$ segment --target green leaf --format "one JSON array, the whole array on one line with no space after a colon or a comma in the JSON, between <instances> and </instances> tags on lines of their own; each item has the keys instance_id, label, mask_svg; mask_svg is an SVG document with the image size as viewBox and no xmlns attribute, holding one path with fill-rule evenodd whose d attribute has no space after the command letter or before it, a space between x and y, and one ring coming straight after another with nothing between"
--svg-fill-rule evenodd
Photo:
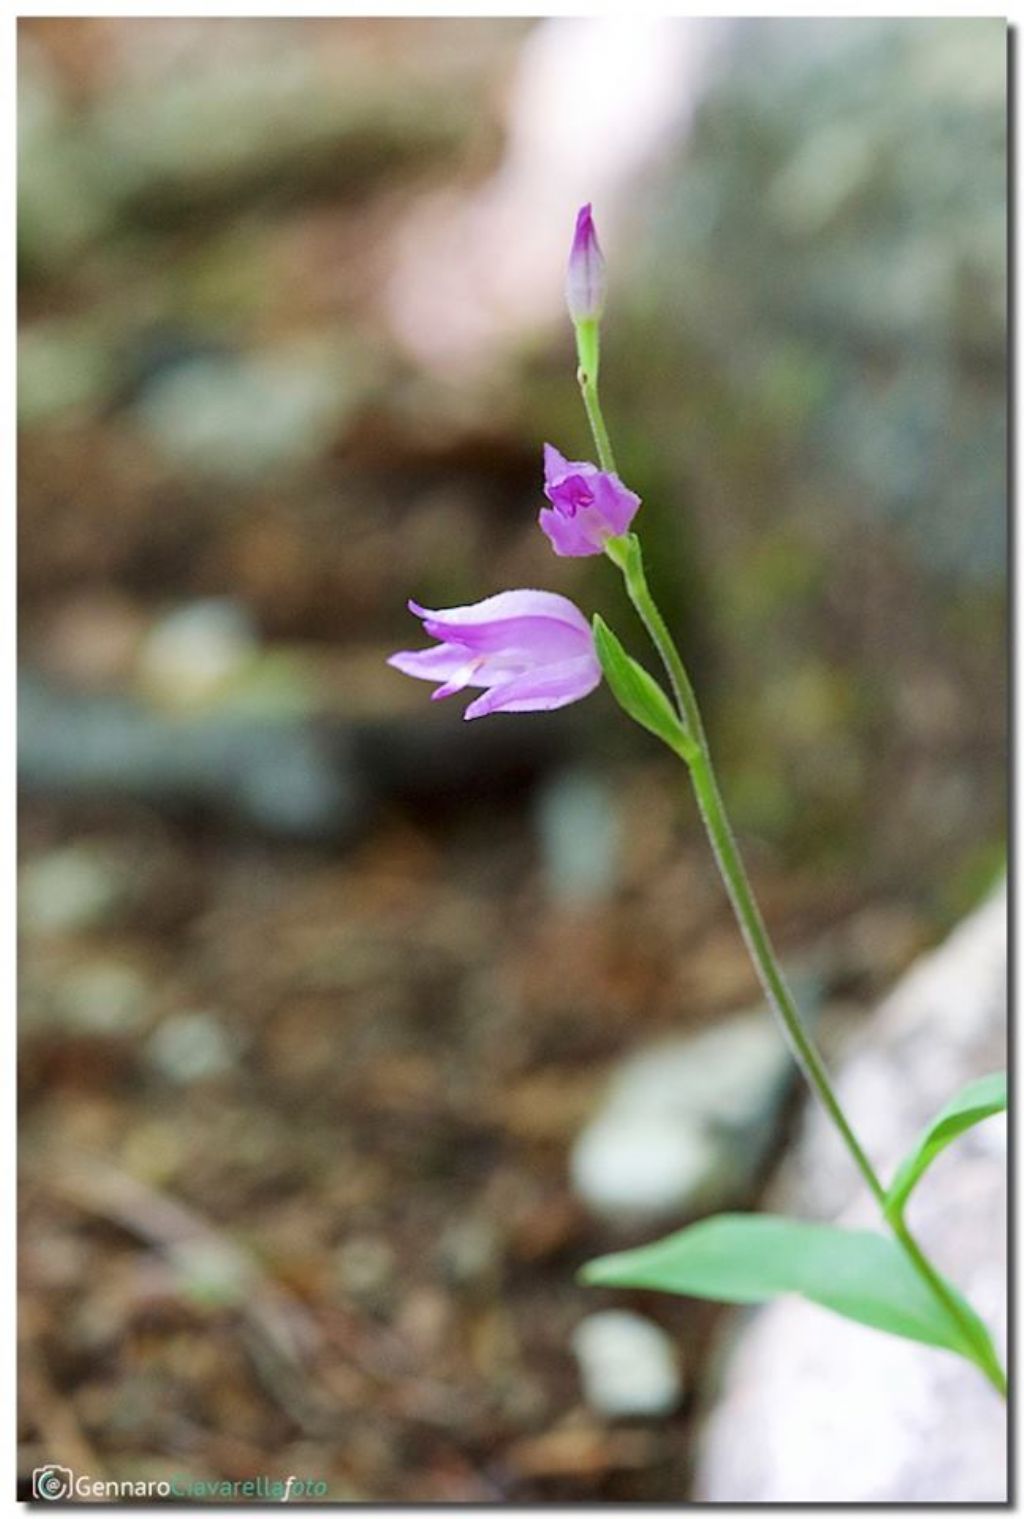
<instances>
[{"instance_id":1,"label":"green leaf","mask_svg":"<svg viewBox=\"0 0 1024 1519\"><path fill-rule=\"evenodd\" d=\"M899 1167L887 1192L885 1210L888 1217L893 1218L900 1216L913 1189L933 1160L954 1140L969 1128L1005 1109L1007 1104L1006 1073L999 1072L972 1081L948 1103L922 1132L913 1147Z\"/></svg>"},{"instance_id":2,"label":"green leaf","mask_svg":"<svg viewBox=\"0 0 1024 1519\"><path fill-rule=\"evenodd\" d=\"M599 1258L583 1268L582 1280L593 1285L649 1288L730 1303L760 1303L790 1292L860 1323L899 1336L957 1352L980 1364L978 1349L932 1295L896 1242L876 1233L850 1230L771 1215L722 1214L698 1223L649 1246ZM987 1332L975 1314L950 1285L951 1290L987 1344Z\"/></svg>"},{"instance_id":3,"label":"green leaf","mask_svg":"<svg viewBox=\"0 0 1024 1519\"><path fill-rule=\"evenodd\" d=\"M616 636L599 615L595 614L593 621L595 644L602 670L614 696L628 716L659 738L684 759L692 757L696 747L682 726L666 694L650 674L628 654Z\"/></svg>"}]
</instances>

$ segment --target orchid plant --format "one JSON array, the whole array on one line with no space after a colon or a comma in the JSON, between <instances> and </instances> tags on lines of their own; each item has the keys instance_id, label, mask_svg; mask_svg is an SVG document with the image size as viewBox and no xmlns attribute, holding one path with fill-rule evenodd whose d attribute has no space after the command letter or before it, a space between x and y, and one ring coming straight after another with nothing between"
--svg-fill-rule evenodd
<instances>
[{"instance_id":1,"label":"orchid plant","mask_svg":"<svg viewBox=\"0 0 1024 1519\"><path fill-rule=\"evenodd\" d=\"M407 675L436 683L433 700L473 687L483 690L465 709L466 720L499 712L549 711L588 696L604 678L624 713L667 745L686 767L722 879L755 969L795 1061L828 1115L879 1211L882 1231L855 1230L767 1214L724 1214L705 1219L650 1245L600 1258L583 1268L583 1281L610 1286L644 1287L731 1303L755 1303L790 1291L865 1325L953 1352L974 1363L1001 1394L1006 1395L1006 1377L982 1318L925 1254L906 1221L907 1200L933 1159L963 1131L1006 1107L1006 1076L996 1073L968 1084L925 1128L888 1185L882 1182L840 1102L825 1065L795 1002L759 909L727 815L696 697L685 664L647 585L641 541L631 527L642 502L620 479L599 399L599 335L606 294L605 266L589 204L578 213L568 266L565 294L576 337L578 380L599 463L568 460L550 443L544 450L544 506L538 521L557 556L605 555L622 573L628 596L665 670L667 690L633 657L598 614L590 621L567 597L537 589L505 590L473 605L433 611L408 603L435 644L424 650L395 653L388 662Z\"/></svg>"}]
</instances>

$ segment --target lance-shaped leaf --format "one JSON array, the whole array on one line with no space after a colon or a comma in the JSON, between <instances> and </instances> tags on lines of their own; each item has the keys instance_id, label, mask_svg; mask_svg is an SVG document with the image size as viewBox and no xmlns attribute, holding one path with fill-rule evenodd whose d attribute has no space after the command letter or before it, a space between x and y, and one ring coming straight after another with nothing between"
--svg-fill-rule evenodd
<instances>
[{"instance_id":1,"label":"lance-shaped leaf","mask_svg":"<svg viewBox=\"0 0 1024 1519\"><path fill-rule=\"evenodd\" d=\"M972 1126L1004 1110L1007 1104L1007 1086L1005 1073L999 1072L972 1081L953 1098L921 1133L913 1147L899 1167L886 1195L885 1212L891 1219L900 1216L912 1191L933 1160L954 1140Z\"/></svg>"},{"instance_id":2,"label":"lance-shaped leaf","mask_svg":"<svg viewBox=\"0 0 1024 1519\"><path fill-rule=\"evenodd\" d=\"M797 1293L812 1302L870 1327L961 1354L980 1365L994 1356L985 1326L951 1285L947 1284L971 1327L970 1336L930 1292L896 1242L879 1234L768 1215L723 1214L700 1222L651 1245L599 1258L582 1268L582 1280L592 1285L650 1288L717 1301L748 1304L767 1301L785 1293Z\"/></svg>"},{"instance_id":3,"label":"lance-shaped leaf","mask_svg":"<svg viewBox=\"0 0 1024 1519\"><path fill-rule=\"evenodd\" d=\"M594 641L600 665L613 695L628 716L659 738L684 759L688 760L694 754L696 746L682 726L665 692L649 673L628 654L616 636L600 616L596 613L593 619Z\"/></svg>"}]
</instances>

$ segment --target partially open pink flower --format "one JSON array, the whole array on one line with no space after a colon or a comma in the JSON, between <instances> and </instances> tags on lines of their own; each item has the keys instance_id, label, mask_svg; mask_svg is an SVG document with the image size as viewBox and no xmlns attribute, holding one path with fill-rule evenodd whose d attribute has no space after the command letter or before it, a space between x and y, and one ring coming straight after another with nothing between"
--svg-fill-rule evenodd
<instances>
[{"instance_id":1,"label":"partially open pink flower","mask_svg":"<svg viewBox=\"0 0 1024 1519\"><path fill-rule=\"evenodd\" d=\"M499 711L519 712L555 709L585 697L601 682L601 672L589 623L576 606L565 597L551 592L524 589L503 592L469 606L431 612L410 601L409 608L422 619L425 632L439 641L436 646L420 651L403 651L390 656L388 663L408 675L441 683L431 699L447 697L469 687L484 687L486 692L467 707L464 716L469 720Z\"/></svg>"},{"instance_id":2,"label":"partially open pink flower","mask_svg":"<svg viewBox=\"0 0 1024 1519\"><path fill-rule=\"evenodd\" d=\"M590 202L578 211L566 277L566 300L573 323L599 320L603 310L606 293L605 262L598 242Z\"/></svg>"},{"instance_id":3,"label":"partially open pink flower","mask_svg":"<svg viewBox=\"0 0 1024 1519\"><path fill-rule=\"evenodd\" d=\"M563 556L582 556L601 553L608 538L618 536L627 531L641 503L638 496L623 485L616 475L602 471L589 462L566 460L551 444L544 444L545 479L544 492L553 507L540 510L539 522L557 554Z\"/></svg>"}]
</instances>

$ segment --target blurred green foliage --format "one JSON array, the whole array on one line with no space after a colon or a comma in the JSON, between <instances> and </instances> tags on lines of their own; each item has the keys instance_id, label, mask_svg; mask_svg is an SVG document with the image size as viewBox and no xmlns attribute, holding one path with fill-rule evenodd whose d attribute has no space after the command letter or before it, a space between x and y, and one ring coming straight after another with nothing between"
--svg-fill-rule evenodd
<instances>
[{"instance_id":1,"label":"blurred green foliage","mask_svg":"<svg viewBox=\"0 0 1024 1519\"><path fill-rule=\"evenodd\" d=\"M607 370L612 410L630 417L630 479L652 502L644 529L677 564L676 613L705 635L696 644L744 822L802 857L895 873L910 860L953 863L958 839L1001 836L1006 522L1006 27L996 21L747 21L735 27L688 142L633 215L630 311L614 316Z\"/></svg>"}]
</instances>

